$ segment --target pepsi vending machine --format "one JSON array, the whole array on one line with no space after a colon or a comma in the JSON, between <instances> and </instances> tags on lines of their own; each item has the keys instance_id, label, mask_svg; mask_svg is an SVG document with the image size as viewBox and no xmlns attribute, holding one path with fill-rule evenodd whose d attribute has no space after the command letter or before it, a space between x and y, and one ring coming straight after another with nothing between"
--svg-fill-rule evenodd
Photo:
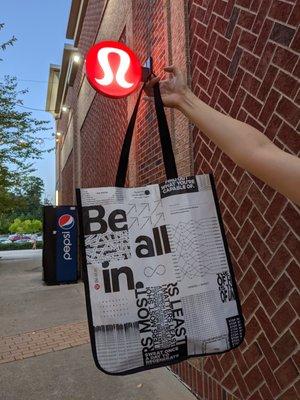
<instances>
[{"instance_id":1,"label":"pepsi vending machine","mask_svg":"<svg viewBox=\"0 0 300 400\"><path fill-rule=\"evenodd\" d=\"M47 285L56 284L77 282L78 274L78 241L77 218L76 206L44 206L43 215L43 233L44 237L43 256L43 279Z\"/></svg>"}]
</instances>

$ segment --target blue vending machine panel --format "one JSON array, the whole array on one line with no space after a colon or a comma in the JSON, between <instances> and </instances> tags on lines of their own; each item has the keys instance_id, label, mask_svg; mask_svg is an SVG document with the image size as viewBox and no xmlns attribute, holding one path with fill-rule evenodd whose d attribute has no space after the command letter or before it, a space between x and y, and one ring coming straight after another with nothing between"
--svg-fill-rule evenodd
<instances>
[{"instance_id":1,"label":"blue vending machine panel","mask_svg":"<svg viewBox=\"0 0 300 400\"><path fill-rule=\"evenodd\" d=\"M77 221L76 208L71 206L60 206L55 209L56 213L56 280L60 283L77 281L77 239L78 241L77 232Z\"/></svg>"}]
</instances>

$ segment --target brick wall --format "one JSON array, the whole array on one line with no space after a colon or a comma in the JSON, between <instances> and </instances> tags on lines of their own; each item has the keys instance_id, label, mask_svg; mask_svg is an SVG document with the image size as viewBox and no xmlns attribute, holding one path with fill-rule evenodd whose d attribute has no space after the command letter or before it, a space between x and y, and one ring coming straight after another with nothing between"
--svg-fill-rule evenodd
<instances>
[{"instance_id":1,"label":"brick wall","mask_svg":"<svg viewBox=\"0 0 300 400\"><path fill-rule=\"evenodd\" d=\"M296 399L300 394L297 366L299 359L297 348L300 330L297 314L299 310L299 270L300 248L297 236L300 231L298 210L293 204L257 179L240 169L198 130L193 128L195 173L213 172L217 182L217 188L246 321L246 336L244 344L240 348L221 356L208 357L190 365L187 361L175 369L200 397L211 400L231 398L230 394L242 400ZM296 154L300 150L299 137L296 131L299 123L299 80L300 70L299 53L299 2L243 0L235 1L211 1L191 0L189 6L190 44L192 89L199 97L218 110L253 125L286 151Z\"/></svg>"},{"instance_id":2,"label":"brick wall","mask_svg":"<svg viewBox=\"0 0 300 400\"><path fill-rule=\"evenodd\" d=\"M123 99L111 101L98 94L97 93L81 130L81 171L82 187L109 186L114 185L115 175L122 144L122 140L127 124L127 101ZM116 118L112 118L115 114Z\"/></svg>"},{"instance_id":3,"label":"brick wall","mask_svg":"<svg viewBox=\"0 0 300 400\"><path fill-rule=\"evenodd\" d=\"M167 47L165 32L166 21L164 9L164 2L160 1L149 1L146 8L144 0L133 1L133 19L135 22L133 37L133 43L138 55L142 58L151 51L154 63L154 69L157 73L161 73L164 65L166 65ZM136 136L136 160L138 175L137 185L143 185L151 182L164 180L164 169L156 120L153 106L143 102L137 123ZM154 15L153 21L149 21L149 15ZM146 27L151 29L144 29Z\"/></svg>"},{"instance_id":4,"label":"brick wall","mask_svg":"<svg viewBox=\"0 0 300 400\"><path fill-rule=\"evenodd\" d=\"M73 151L72 151L69 156L61 175L62 186L61 195L61 204L66 205L71 205L75 204L74 201L73 195L74 187L74 181L73 160Z\"/></svg>"},{"instance_id":5,"label":"brick wall","mask_svg":"<svg viewBox=\"0 0 300 400\"><path fill-rule=\"evenodd\" d=\"M79 48L83 56L95 40L123 38L135 50L143 63L151 51L156 73L161 75L164 64L175 62L190 73L188 78L195 93L206 102L221 111L255 126L279 146L292 153L299 151L299 138L296 132L299 122L299 79L300 72L299 51L299 5L292 1L246 0L241 1L203 0L117 0L90 0L79 43ZM242 347L223 355L190 360L177 365L172 368L199 398L208 400L229 399L253 400L296 399L300 394L300 389L297 385L299 357L297 350L300 328L296 312L299 307L299 243L296 235L300 232L298 211L294 205L276 192L239 168L194 127L189 125L177 112L167 111L177 162L183 174L213 172L217 183L217 188L246 321L246 338ZM73 88L68 89L67 100L71 106L71 120L64 116L60 122L62 129L72 131L74 147L61 173L62 200L70 202L76 186L113 185L124 130L133 107L135 94L126 100L110 100L95 94L86 82L83 67L78 72ZM142 102L130 159L128 182L132 185L140 185L164 180L164 176L159 139L152 110Z\"/></svg>"}]
</instances>

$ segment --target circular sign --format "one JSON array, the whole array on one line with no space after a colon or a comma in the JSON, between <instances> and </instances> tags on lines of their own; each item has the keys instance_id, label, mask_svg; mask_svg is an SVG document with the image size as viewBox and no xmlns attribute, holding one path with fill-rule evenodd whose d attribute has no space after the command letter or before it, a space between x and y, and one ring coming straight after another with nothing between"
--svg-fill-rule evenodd
<instances>
[{"instance_id":1,"label":"circular sign","mask_svg":"<svg viewBox=\"0 0 300 400\"><path fill-rule=\"evenodd\" d=\"M74 226L75 222L73 216L68 214L64 214L59 217L58 224L61 229L68 230L72 228Z\"/></svg>"},{"instance_id":2,"label":"circular sign","mask_svg":"<svg viewBox=\"0 0 300 400\"><path fill-rule=\"evenodd\" d=\"M86 57L86 72L88 81L95 90L106 96L114 98L119 98L127 96L136 90L141 80L142 71L140 62L134 52L121 42L111 41L102 41L90 48Z\"/></svg>"}]
</instances>

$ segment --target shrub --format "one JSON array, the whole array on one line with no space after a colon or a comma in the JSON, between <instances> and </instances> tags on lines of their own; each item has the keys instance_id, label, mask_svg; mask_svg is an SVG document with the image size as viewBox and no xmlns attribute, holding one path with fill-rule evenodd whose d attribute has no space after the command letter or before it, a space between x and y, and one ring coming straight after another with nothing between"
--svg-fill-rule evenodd
<instances>
[{"instance_id":1,"label":"shrub","mask_svg":"<svg viewBox=\"0 0 300 400\"><path fill-rule=\"evenodd\" d=\"M13 243L0 243L0 251L9 250L17 250L32 249L33 244L29 242L23 243L17 243L11 242ZM37 242L37 248L39 249L43 248L43 243L41 242Z\"/></svg>"}]
</instances>

